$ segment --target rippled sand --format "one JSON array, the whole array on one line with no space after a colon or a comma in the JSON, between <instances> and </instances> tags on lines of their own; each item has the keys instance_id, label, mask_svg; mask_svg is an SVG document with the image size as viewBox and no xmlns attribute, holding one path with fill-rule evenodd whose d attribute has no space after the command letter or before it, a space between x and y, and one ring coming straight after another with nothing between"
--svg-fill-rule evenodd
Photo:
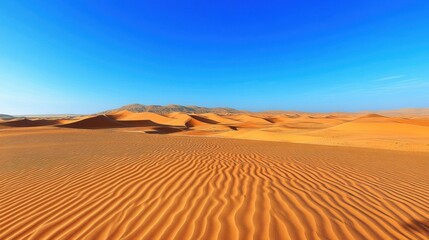
<instances>
[{"instance_id":1,"label":"rippled sand","mask_svg":"<svg viewBox=\"0 0 429 240\"><path fill-rule=\"evenodd\" d=\"M147 134L119 129L104 129L90 130L52 127L10 128L0 131L0 239L429 239L429 153L276 142L243 140L223 138Z\"/></svg>"}]
</instances>

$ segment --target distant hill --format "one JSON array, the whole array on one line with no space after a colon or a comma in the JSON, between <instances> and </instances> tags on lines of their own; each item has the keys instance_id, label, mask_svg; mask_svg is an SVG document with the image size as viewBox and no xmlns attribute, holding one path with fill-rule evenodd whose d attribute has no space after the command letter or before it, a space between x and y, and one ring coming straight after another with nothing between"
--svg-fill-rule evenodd
<instances>
[{"instance_id":1,"label":"distant hill","mask_svg":"<svg viewBox=\"0 0 429 240\"><path fill-rule=\"evenodd\" d=\"M150 105L134 104L130 104L116 109L110 110L103 112L104 113L117 112L115 111L127 110L133 112L151 112L159 114L166 114L174 112L193 113L197 114L206 113L228 114L244 112L245 111L241 111L231 108L211 108L195 106L191 106L173 105L174 104L164 106L158 105Z\"/></svg>"},{"instance_id":2,"label":"distant hill","mask_svg":"<svg viewBox=\"0 0 429 240\"><path fill-rule=\"evenodd\" d=\"M12 119L16 117L13 116L4 114L0 114L0 119Z\"/></svg>"},{"instance_id":3,"label":"distant hill","mask_svg":"<svg viewBox=\"0 0 429 240\"><path fill-rule=\"evenodd\" d=\"M52 119L56 118L58 119L71 118L75 117L84 116L83 114L26 114L22 115L16 115L13 117L18 118L48 118Z\"/></svg>"},{"instance_id":4,"label":"distant hill","mask_svg":"<svg viewBox=\"0 0 429 240\"><path fill-rule=\"evenodd\" d=\"M174 112L191 113L197 114L208 113L213 113L225 115L226 114L249 113L249 111L244 111L231 108L223 107L211 108L195 106L189 106L177 105L173 104L164 106L156 105L130 104L116 109L108 110L101 113L104 114L123 110L127 110L133 112L151 112L159 114L166 114ZM429 117L429 108L403 108L405 109L390 110L372 111L350 112L341 112L319 113L312 112L294 111L263 111L258 113L273 114L287 114L291 115L304 114L319 114L350 115L373 114L379 114L384 116L397 117Z\"/></svg>"},{"instance_id":5,"label":"distant hill","mask_svg":"<svg viewBox=\"0 0 429 240\"><path fill-rule=\"evenodd\" d=\"M377 111L373 112L375 113L386 116L405 117L429 117L429 108L402 108L404 109L390 110Z\"/></svg>"},{"instance_id":6,"label":"distant hill","mask_svg":"<svg viewBox=\"0 0 429 240\"><path fill-rule=\"evenodd\" d=\"M401 108L403 109L387 110L371 111L349 112L315 112L293 111L279 110L267 111L263 111L259 113L272 114L286 114L291 115L296 114L301 115L299 114L320 115L337 115L335 116L342 115L357 115L355 116L363 115L374 114L391 117L406 117L425 118L429 117L429 108Z\"/></svg>"}]
</instances>

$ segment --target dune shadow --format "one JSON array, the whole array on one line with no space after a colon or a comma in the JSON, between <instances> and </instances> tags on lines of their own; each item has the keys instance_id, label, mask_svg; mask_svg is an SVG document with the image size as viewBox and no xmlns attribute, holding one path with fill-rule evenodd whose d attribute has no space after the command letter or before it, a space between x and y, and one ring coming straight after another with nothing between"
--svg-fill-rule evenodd
<instances>
[{"instance_id":1,"label":"dune shadow","mask_svg":"<svg viewBox=\"0 0 429 240\"><path fill-rule=\"evenodd\" d=\"M427 220L414 220L408 223L404 224L403 225L404 228L411 231L418 232L429 238L429 219L425 219Z\"/></svg>"},{"instance_id":2,"label":"dune shadow","mask_svg":"<svg viewBox=\"0 0 429 240\"><path fill-rule=\"evenodd\" d=\"M161 127L166 125L159 124L154 122L150 120L126 120L124 121L116 121L119 123L125 126L130 127Z\"/></svg>"},{"instance_id":3,"label":"dune shadow","mask_svg":"<svg viewBox=\"0 0 429 240\"><path fill-rule=\"evenodd\" d=\"M179 132L183 131L182 130L178 128L170 127L156 127L151 130L147 131L145 131L145 133L152 134L169 134Z\"/></svg>"},{"instance_id":4,"label":"dune shadow","mask_svg":"<svg viewBox=\"0 0 429 240\"><path fill-rule=\"evenodd\" d=\"M105 129L122 128L129 128L129 126L121 125L114 125L92 126L83 126L65 125L58 125L54 127L62 128L66 128L81 129Z\"/></svg>"},{"instance_id":5,"label":"dune shadow","mask_svg":"<svg viewBox=\"0 0 429 240\"><path fill-rule=\"evenodd\" d=\"M99 129L120 128L124 128L145 127L165 127L166 125L159 124L149 120L134 120L132 121L117 121L109 123L86 124L70 124L58 125L57 127L67 128L86 129Z\"/></svg>"},{"instance_id":6,"label":"dune shadow","mask_svg":"<svg viewBox=\"0 0 429 240\"><path fill-rule=\"evenodd\" d=\"M218 124L219 122L206 118L196 115L189 115L193 118L199 121L210 124Z\"/></svg>"},{"instance_id":7,"label":"dune shadow","mask_svg":"<svg viewBox=\"0 0 429 240\"><path fill-rule=\"evenodd\" d=\"M278 121L274 118L262 118L265 120L271 123L275 123L280 122Z\"/></svg>"},{"instance_id":8,"label":"dune shadow","mask_svg":"<svg viewBox=\"0 0 429 240\"><path fill-rule=\"evenodd\" d=\"M57 124L60 122L57 120L31 120L26 118L24 119L14 120L12 121L0 123L0 125L12 127L29 127L48 126Z\"/></svg>"},{"instance_id":9,"label":"dune shadow","mask_svg":"<svg viewBox=\"0 0 429 240\"><path fill-rule=\"evenodd\" d=\"M162 127L166 125L156 123L150 120L128 120L118 121L111 118L105 115L100 115L91 117L66 124L57 125L57 127L67 128L86 129L99 129L120 128L144 127Z\"/></svg>"}]
</instances>

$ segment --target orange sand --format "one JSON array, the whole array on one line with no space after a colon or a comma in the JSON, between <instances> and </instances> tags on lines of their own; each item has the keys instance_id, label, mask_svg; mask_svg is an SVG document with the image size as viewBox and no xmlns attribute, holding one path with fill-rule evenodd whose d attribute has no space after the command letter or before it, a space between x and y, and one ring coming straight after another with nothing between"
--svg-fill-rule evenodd
<instances>
[{"instance_id":1,"label":"orange sand","mask_svg":"<svg viewBox=\"0 0 429 240\"><path fill-rule=\"evenodd\" d=\"M429 118L403 117L388 117L376 114L332 114L328 115L318 114L272 114L266 113L217 115L213 113L199 114L188 114L177 112L164 115L149 112L135 113L125 110L102 115L94 115L73 119L29 119L7 120L0 122L0 129L51 126L67 128L88 129L103 129L120 128L126 131L138 131L147 133L162 134L187 135L189 136L202 135L223 138L232 138L253 140L276 141L323 145L346 146L420 152L429 152Z\"/></svg>"},{"instance_id":2,"label":"orange sand","mask_svg":"<svg viewBox=\"0 0 429 240\"><path fill-rule=\"evenodd\" d=\"M373 115L363 116L296 116L260 114L233 116L223 116L212 114L191 115L177 113L164 116L155 114L123 112L69 120L29 119L0 122L0 239L429 239L429 127L426 119L408 119Z\"/></svg>"}]
</instances>

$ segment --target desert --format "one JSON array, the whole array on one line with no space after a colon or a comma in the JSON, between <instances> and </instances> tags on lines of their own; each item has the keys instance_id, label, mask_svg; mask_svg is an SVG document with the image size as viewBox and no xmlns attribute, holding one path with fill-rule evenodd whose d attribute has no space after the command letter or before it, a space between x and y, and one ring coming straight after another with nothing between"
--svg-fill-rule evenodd
<instances>
[{"instance_id":1,"label":"desert","mask_svg":"<svg viewBox=\"0 0 429 240\"><path fill-rule=\"evenodd\" d=\"M227 114L174 112L170 113L138 112L119 110L94 115L65 118L23 118L3 120L0 124L1 187L0 196L0 239L427 239L429 211L429 121L424 117L389 117L376 114L349 114L233 113Z\"/></svg>"},{"instance_id":2,"label":"desert","mask_svg":"<svg viewBox=\"0 0 429 240\"><path fill-rule=\"evenodd\" d=\"M176 1L112 1L0 0L0 240L386 240L429 240L429 1L390 0L328 1Z\"/></svg>"}]
</instances>

